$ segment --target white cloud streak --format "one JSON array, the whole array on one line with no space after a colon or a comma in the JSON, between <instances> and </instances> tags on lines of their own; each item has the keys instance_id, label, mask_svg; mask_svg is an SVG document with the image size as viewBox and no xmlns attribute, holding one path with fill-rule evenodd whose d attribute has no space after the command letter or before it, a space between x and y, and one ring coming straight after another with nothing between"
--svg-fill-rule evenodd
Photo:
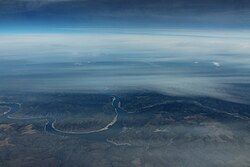
<instances>
[{"instance_id":1,"label":"white cloud streak","mask_svg":"<svg viewBox=\"0 0 250 167\"><path fill-rule=\"evenodd\" d=\"M184 36L144 35L128 34L124 35L118 34L92 34L72 35L54 34L38 35L1 35L0 40L0 61L1 67L1 89L15 89L49 91L74 91L79 90L83 91L132 90L152 90L179 95L188 95L211 96L234 101L244 97L234 97L236 93L227 91L235 91L227 85L233 83L250 83L250 77L244 75L249 68L250 64L250 59L248 54L250 49L250 40L237 38L216 38ZM27 61L27 66L18 64L18 63L8 67L8 63L20 61ZM218 67L223 64L219 71L214 71L211 68L211 61L214 66ZM238 69L238 73L231 72L234 68ZM40 63L40 67L35 65ZM65 65L61 63L70 63ZM35 64L30 67L29 64Z\"/></svg>"}]
</instances>

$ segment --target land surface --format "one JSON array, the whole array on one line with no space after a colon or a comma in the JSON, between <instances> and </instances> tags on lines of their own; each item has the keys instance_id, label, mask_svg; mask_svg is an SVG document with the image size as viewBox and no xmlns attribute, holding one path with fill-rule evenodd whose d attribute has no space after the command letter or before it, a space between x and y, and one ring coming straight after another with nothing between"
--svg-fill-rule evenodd
<instances>
[{"instance_id":1,"label":"land surface","mask_svg":"<svg viewBox=\"0 0 250 167\"><path fill-rule=\"evenodd\" d=\"M132 166L138 167L143 166L168 166L207 167L211 166L226 167L235 166L250 167L250 106L246 104L234 103L206 97L176 97L148 92L133 93L112 95L106 94L47 93L33 93L3 94L0 98L0 111L1 115L0 124L0 166L46 166L50 167L59 166ZM60 134L55 130L61 130ZM51 126L48 125L51 120Z\"/></svg>"}]
</instances>

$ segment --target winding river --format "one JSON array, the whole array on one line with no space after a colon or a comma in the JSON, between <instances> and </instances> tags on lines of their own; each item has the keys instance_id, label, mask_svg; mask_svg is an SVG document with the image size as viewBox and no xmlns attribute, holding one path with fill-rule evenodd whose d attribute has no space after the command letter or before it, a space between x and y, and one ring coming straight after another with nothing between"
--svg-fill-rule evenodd
<instances>
[{"instance_id":1,"label":"winding river","mask_svg":"<svg viewBox=\"0 0 250 167\"><path fill-rule=\"evenodd\" d=\"M4 107L3 106L7 108L8 110L4 112L0 119L1 122L8 119L15 120L31 120L29 121L36 120L47 120L47 122L44 127L44 131L47 133L56 135L65 136L81 136L85 138L97 140L105 140L110 137L113 137L119 134L123 127L122 121L119 119L121 116L126 114L126 113L121 107L121 103L119 99L117 97L113 96L112 101L112 105L114 108L116 114L110 123L109 123L104 127L103 128L90 131L78 132L68 131L64 131L56 128L56 118L52 117L53 116L39 117L15 117L11 115L21 109L21 104L19 103L14 103L2 102L1 101L0 106Z\"/></svg>"},{"instance_id":2,"label":"winding river","mask_svg":"<svg viewBox=\"0 0 250 167\"><path fill-rule=\"evenodd\" d=\"M141 114L141 112L136 113L132 113L124 111L121 107L121 103L118 97L113 96L112 101L112 105L114 109L115 115L110 123L108 123L105 127L98 129L90 131L81 131L77 132L73 131L64 131L57 128L56 127L56 118L51 116L41 117L16 117L12 115L14 113L20 110L22 104L18 103L6 102L0 102L0 106L8 108L6 109L8 110L4 112L0 118L0 122L2 122L8 120L21 120L25 121L40 120L47 120L47 122L44 127L44 129L45 133L57 135L62 136L72 136L83 137L87 139L94 140L103 140L107 141L107 140L116 136L121 132L123 127L124 127L123 123L122 118L129 114ZM206 109L208 109L214 112L225 114L229 116L235 117L237 118L246 119L245 117L241 117L237 115L223 111L220 111L216 109L206 106L196 101L186 101L178 100L176 101L167 101L164 103L160 103L144 107L142 108L150 108L155 106L156 105L161 105L167 103L172 103L174 102L183 103L183 102L196 105Z\"/></svg>"}]
</instances>

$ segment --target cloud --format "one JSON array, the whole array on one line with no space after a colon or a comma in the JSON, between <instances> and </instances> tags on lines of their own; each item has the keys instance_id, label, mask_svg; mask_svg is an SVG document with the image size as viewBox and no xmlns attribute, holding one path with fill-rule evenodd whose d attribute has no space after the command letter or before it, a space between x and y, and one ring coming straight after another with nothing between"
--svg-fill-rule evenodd
<instances>
[{"instance_id":1,"label":"cloud","mask_svg":"<svg viewBox=\"0 0 250 167\"><path fill-rule=\"evenodd\" d=\"M217 67L220 67L221 66L220 63L216 62L212 62L213 65Z\"/></svg>"},{"instance_id":2,"label":"cloud","mask_svg":"<svg viewBox=\"0 0 250 167\"><path fill-rule=\"evenodd\" d=\"M230 38L224 38L219 35L215 38L210 38L206 36L211 32L198 33L202 36L179 35L177 36L153 34L111 34L93 33L69 35L64 34L8 35L0 35L0 71L1 83L0 90L45 91L71 91L94 92L128 91L141 90L151 90L168 94L192 96L208 96L215 97L227 100L245 102L249 96L248 91L239 93L235 85L233 88L231 85L243 84L250 83L249 70L250 72L250 60L248 55L250 47L250 40L243 38L236 38L238 32L230 33L235 35ZM223 69L217 70L211 67L211 63L218 68L223 63ZM181 32L189 35L192 32ZM194 62L200 62L195 65Z\"/></svg>"}]
</instances>

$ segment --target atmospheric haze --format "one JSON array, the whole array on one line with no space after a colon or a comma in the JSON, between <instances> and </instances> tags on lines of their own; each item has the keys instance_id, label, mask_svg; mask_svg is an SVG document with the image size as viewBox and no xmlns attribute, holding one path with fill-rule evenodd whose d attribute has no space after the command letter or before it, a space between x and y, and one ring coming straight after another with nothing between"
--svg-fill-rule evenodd
<instances>
[{"instance_id":1,"label":"atmospheric haze","mask_svg":"<svg viewBox=\"0 0 250 167\"><path fill-rule=\"evenodd\" d=\"M23 91L54 92L58 91L103 92L138 90L145 90L156 91L168 94L181 95L207 96L221 98L226 100L235 101L246 103L249 98L249 91L241 91L248 88L243 86L249 84L250 60L249 54L250 46L249 31L238 32L232 31L191 31L166 29L137 31L132 29L128 30L120 29L106 29L106 32L96 30L88 33L89 29L65 29L70 32L66 34L16 34L8 35L2 34L0 38L0 50L1 90ZM79 31L83 33L74 34L75 31ZM116 31L116 33L109 33L112 31Z\"/></svg>"}]
</instances>

